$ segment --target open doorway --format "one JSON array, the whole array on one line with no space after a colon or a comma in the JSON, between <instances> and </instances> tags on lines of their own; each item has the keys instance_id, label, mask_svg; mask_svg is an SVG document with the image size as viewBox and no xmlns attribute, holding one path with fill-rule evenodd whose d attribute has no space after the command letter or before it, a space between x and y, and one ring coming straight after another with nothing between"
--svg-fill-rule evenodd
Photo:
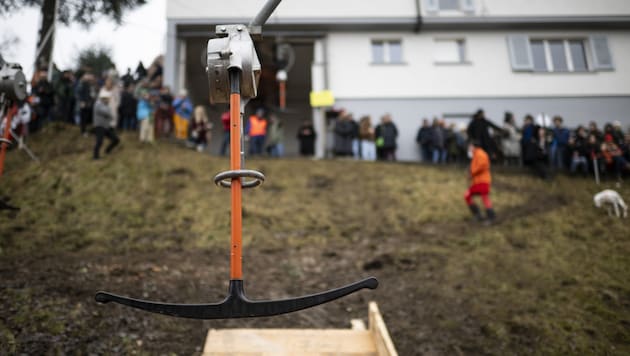
<instances>
[{"instance_id":1,"label":"open doorway","mask_svg":"<svg viewBox=\"0 0 630 356\"><path fill-rule=\"evenodd\" d=\"M245 121L259 107L263 107L268 111L272 111L283 121L284 129L284 136L285 156L294 156L298 155L297 131L304 120L312 120L312 111L310 106L309 97L311 89L311 67L313 60L313 38L303 38L285 37L281 39L272 35L255 42L256 49L262 65L261 78L258 89L258 97L250 101L246 107L245 114ZM210 105L208 98L209 90L203 62L207 38L188 38L186 47L187 51L186 58L185 82L194 105L203 105L207 108L210 120L213 124L212 135L210 146L211 153L215 155L219 153L223 134L223 128L220 118L222 113L228 110L228 105ZM293 59L287 73L286 88L286 106L284 110L280 109L279 83L276 79L277 70L280 65L277 54L278 47L281 43L290 48Z\"/></svg>"}]
</instances>

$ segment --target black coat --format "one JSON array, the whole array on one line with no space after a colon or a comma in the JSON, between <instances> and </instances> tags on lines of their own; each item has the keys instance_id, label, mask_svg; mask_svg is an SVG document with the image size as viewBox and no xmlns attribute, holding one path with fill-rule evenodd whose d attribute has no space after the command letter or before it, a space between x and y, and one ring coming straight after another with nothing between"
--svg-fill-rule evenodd
<instances>
[{"instance_id":1,"label":"black coat","mask_svg":"<svg viewBox=\"0 0 630 356\"><path fill-rule=\"evenodd\" d=\"M471 121L467 129L467 132L469 140L475 140L479 142L483 150L487 152L489 156L495 155L498 150L496 144L490 135L489 131L490 127L497 131L501 132L502 129L484 118L476 118Z\"/></svg>"},{"instance_id":2,"label":"black coat","mask_svg":"<svg viewBox=\"0 0 630 356\"><path fill-rule=\"evenodd\" d=\"M127 118L135 118L137 110L137 100L130 92L124 91L121 96L121 100L119 106L119 111L120 117Z\"/></svg>"},{"instance_id":3,"label":"black coat","mask_svg":"<svg viewBox=\"0 0 630 356\"><path fill-rule=\"evenodd\" d=\"M335 125L335 143L334 150L335 154L340 155L352 155L352 141L354 137L355 133L355 124L350 120L338 119Z\"/></svg>"},{"instance_id":4,"label":"black coat","mask_svg":"<svg viewBox=\"0 0 630 356\"><path fill-rule=\"evenodd\" d=\"M418 131L416 138L416 142L419 144L423 146L431 146L433 143L433 132L431 127L429 126L422 126Z\"/></svg>"},{"instance_id":5,"label":"black coat","mask_svg":"<svg viewBox=\"0 0 630 356\"><path fill-rule=\"evenodd\" d=\"M375 130L375 135L378 141L379 137L383 139L383 144L381 148L386 149L395 149L397 146L396 142L398 134L398 131L395 125L391 122L378 125Z\"/></svg>"},{"instance_id":6,"label":"black coat","mask_svg":"<svg viewBox=\"0 0 630 356\"><path fill-rule=\"evenodd\" d=\"M297 137L300 143L299 147L301 155L310 156L315 153L315 146L316 134L313 125L302 125L298 131Z\"/></svg>"}]
</instances>

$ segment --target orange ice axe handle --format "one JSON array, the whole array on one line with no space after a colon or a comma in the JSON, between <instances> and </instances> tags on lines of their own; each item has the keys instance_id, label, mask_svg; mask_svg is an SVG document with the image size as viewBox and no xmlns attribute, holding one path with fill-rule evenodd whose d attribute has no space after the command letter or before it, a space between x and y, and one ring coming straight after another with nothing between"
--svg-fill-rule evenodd
<instances>
[{"instance_id":1,"label":"orange ice axe handle","mask_svg":"<svg viewBox=\"0 0 630 356\"><path fill-rule=\"evenodd\" d=\"M242 271L242 215L241 194L243 188L258 185L265 179L261 172L242 170L243 157L241 137L241 130L242 126L239 87L241 71L236 69L230 69L231 91L230 103L231 125L231 170L218 174L215 178L215 183L220 186L231 188L232 198L231 266L228 296L221 303L207 304L179 304L161 303L124 297L104 292L98 292L95 297L96 301L102 303L114 302L131 307L155 313L179 317L198 319L220 319L273 316L297 311L326 303L353 293L365 288L374 289L378 287L378 281L372 277L338 288L315 294L294 298L277 300L257 301L252 301L245 295ZM242 179L246 177L255 178L253 182L242 184Z\"/></svg>"}]
</instances>

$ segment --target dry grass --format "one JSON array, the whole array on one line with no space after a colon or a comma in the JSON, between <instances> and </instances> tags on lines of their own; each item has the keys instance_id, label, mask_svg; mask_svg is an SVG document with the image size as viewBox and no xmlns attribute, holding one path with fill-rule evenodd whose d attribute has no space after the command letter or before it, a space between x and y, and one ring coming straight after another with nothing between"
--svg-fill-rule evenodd
<instances>
[{"instance_id":1,"label":"dry grass","mask_svg":"<svg viewBox=\"0 0 630 356\"><path fill-rule=\"evenodd\" d=\"M592 195L600 189L589 180L560 177L550 183L507 172L495 174L493 197L501 222L489 229L471 223L462 196L467 184L463 168L344 161L278 160L248 160L247 166L264 172L268 181L260 188L244 194L244 235L246 254L263 261L244 265L250 278L287 278L286 291L300 290L299 284L315 279L324 281L343 265L351 275L366 269L381 279L382 285L375 295L401 354L545 354L630 354L630 229L627 220L612 219L592 206ZM152 252L184 257L196 251L225 251L229 234L230 191L214 186L212 176L227 167L229 161L186 150L164 142L151 146L139 145L133 136L125 136L122 149L96 163L90 160L91 141L64 126L52 126L32 140L30 147L40 155L44 164L31 163L22 152L10 152L0 185L1 193L10 196L23 210L13 218L6 213L0 214L0 258L7 261L53 255L108 259L115 255L129 256ZM59 320L65 299L46 299L39 313L40 327L32 318L34 303L50 286L34 289L33 284L11 281L10 287L0 287L4 307L0 309L0 344L13 345L8 351L25 352L41 350L24 341L25 333L44 333L70 344L66 349L90 350L89 341L82 339L82 328L68 334ZM135 342L121 337L125 352L148 350ZM335 258L330 266L322 265L321 254ZM353 302L354 313L362 315L361 300ZM12 265L8 261L1 269L7 279ZM617 188L624 197L630 197L629 187ZM195 275L176 275L184 283ZM225 268L223 260L210 262ZM182 353L195 353L189 345ZM171 330L165 321L157 326Z\"/></svg>"}]
</instances>

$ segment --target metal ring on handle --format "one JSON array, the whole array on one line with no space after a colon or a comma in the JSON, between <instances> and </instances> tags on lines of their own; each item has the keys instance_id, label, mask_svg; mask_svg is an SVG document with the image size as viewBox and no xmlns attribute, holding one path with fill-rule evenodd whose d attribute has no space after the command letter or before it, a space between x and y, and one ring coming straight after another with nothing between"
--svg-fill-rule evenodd
<instances>
[{"instance_id":1,"label":"metal ring on handle","mask_svg":"<svg viewBox=\"0 0 630 356\"><path fill-rule=\"evenodd\" d=\"M221 172L214 177L214 182L219 186L227 188L231 188L231 180L238 178L243 178L245 177L252 178L255 180L249 181L242 180L242 188L253 188L258 186L262 184L265 180L265 176L260 172L253 170L231 170L229 171Z\"/></svg>"},{"instance_id":2,"label":"metal ring on handle","mask_svg":"<svg viewBox=\"0 0 630 356\"><path fill-rule=\"evenodd\" d=\"M0 138L0 143L5 143L10 145L12 143L11 141L4 138Z\"/></svg>"}]
</instances>

